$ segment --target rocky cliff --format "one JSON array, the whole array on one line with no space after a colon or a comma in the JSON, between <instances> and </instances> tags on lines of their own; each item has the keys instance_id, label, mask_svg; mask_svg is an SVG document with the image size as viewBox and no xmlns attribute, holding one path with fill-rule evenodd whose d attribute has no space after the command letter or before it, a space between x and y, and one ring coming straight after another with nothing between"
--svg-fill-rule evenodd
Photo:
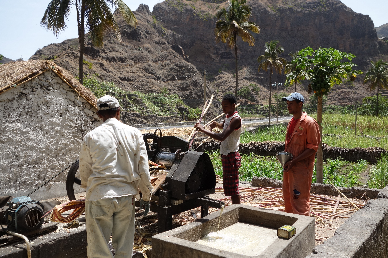
<instances>
[{"instance_id":1,"label":"rocky cliff","mask_svg":"<svg viewBox=\"0 0 388 258\"><path fill-rule=\"evenodd\" d=\"M287 1L274 0L270 1L262 0L258 1L248 0L247 4L252 7L252 14L251 21L255 22L261 29L260 34L254 34L256 43L254 47L250 47L247 43L238 40L239 54L239 63L241 67L247 66L257 68L257 58L264 53L264 45L266 41L278 40L285 50L284 57L288 57L288 54L309 46L313 48L324 47L332 47L343 51L353 53L358 57L354 61L362 66L367 65L366 59L379 54L376 32L372 21L369 16L355 13L338 0L307 0ZM227 6L227 2L217 3L212 3L200 1L174 0L167 0L155 6L153 12L157 20L161 21L164 27L174 32L174 37L171 43L180 45L189 57L190 62L197 66L210 71L218 71L227 63L234 63L226 60L234 58L234 53L222 43L215 44L214 34L215 14L220 8Z\"/></svg>"},{"instance_id":2,"label":"rocky cliff","mask_svg":"<svg viewBox=\"0 0 388 258\"><path fill-rule=\"evenodd\" d=\"M388 23L384 24L376 28L376 31L379 38L387 37L388 39Z\"/></svg>"}]
</instances>

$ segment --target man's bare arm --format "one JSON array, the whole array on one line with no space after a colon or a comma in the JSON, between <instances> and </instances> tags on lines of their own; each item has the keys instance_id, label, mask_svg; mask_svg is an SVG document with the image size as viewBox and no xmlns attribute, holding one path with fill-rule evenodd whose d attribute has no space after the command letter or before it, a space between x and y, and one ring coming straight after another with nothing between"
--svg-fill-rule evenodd
<instances>
[{"instance_id":1,"label":"man's bare arm","mask_svg":"<svg viewBox=\"0 0 388 258\"><path fill-rule=\"evenodd\" d=\"M241 127L241 119L239 118L233 118L231 122L227 128L220 133L216 133L206 129L201 125L198 122L195 126L196 129L200 131L211 137L216 140L223 141L235 130Z\"/></svg>"}]
</instances>

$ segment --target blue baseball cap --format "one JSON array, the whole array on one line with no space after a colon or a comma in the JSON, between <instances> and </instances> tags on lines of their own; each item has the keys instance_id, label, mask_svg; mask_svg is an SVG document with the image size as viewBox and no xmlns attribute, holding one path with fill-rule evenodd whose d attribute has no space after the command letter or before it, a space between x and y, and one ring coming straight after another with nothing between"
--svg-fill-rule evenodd
<instances>
[{"instance_id":1,"label":"blue baseball cap","mask_svg":"<svg viewBox=\"0 0 388 258\"><path fill-rule=\"evenodd\" d=\"M285 97L282 98L283 101L291 101L298 100L302 102L303 104L304 102L304 98L300 93L296 92L292 93L289 96Z\"/></svg>"}]
</instances>

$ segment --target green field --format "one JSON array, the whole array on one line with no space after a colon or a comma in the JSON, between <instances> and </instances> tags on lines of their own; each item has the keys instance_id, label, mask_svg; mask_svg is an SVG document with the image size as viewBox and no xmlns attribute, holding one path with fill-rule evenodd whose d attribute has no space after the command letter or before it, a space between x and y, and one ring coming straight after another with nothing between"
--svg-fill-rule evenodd
<instances>
[{"instance_id":1,"label":"green field","mask_svg":"<svg viewBox=\"0 0 388 258\"><path fill-rule=\"evenodd\" d=\"M355 135L355 116L346 114L327 114L323 116L323 142L333 147L354 148L358 147L362 148L377 147L388 149L388 138L386 135L386 129L388 125L388 117L357 116L357 130ZM345 187L362 186L366 186L372 188L384 188L388 181L388 157L384 157L375 165L368 164L365 160L361 160L356 163L344 161L340 159L330 160L324 161L324 184L332 183L337 186ZM242 166L240 169L240 180L249 181L255 176L261 177L265 177L282 180L282 170L280 164L275 157L266 157L251 154L247 155L242 155ZM254 133L246 132L241 135L241 143L271 141L285 141L286 125L275 125L270 127L262 127L257 129ZM218 151L209 153L213 163L215 170L218 175L222 176L222 169L221 162ZM314 169L313 182L316 182L315 173ZM315 114L311 115L316 118Z\"/></svg>"}]
</instances>

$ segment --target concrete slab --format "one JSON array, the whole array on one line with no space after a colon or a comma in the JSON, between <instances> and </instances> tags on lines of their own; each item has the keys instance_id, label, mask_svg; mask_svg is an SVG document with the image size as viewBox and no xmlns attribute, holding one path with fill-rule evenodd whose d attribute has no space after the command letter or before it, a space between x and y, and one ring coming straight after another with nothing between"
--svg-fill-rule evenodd
<instances>
[{"instance_id":1,"label":"concrete slab","mask_svg":"<svg viewBox=\"0 0 388 258\"><path fill-rule=\"evenodd\" d=\"M176 258L180 257L191 258L209 258L232 257L236 258L257 257L264 257L268 258L273 257L294 257L292 258L304 257L311 253L315 245L315 225L314 218L278 211L268 210L250 206L238 205L231 205L224 210L220 218L220 213L215 212L197 221L175 229L155 235L152 239L152 253L154 258ZM268 240L266 244L268 246L263 250L257 250L255 254L232 250L230 245L222 249L217 248L205 245L198 240L212 232L219 232L223 234L222 230L232 226L237 223L241 223L256 226L257 234L265 227L267 229L272 229L272 233L266 230ZM296 229L296 235L288 240L279 238L273 239L273 232L283 225L293 225ZM237 235L243 232L234 228L234 231L240 231ZM260 243L257 240L256 244Z\"/></svg>"}]
</instances>

